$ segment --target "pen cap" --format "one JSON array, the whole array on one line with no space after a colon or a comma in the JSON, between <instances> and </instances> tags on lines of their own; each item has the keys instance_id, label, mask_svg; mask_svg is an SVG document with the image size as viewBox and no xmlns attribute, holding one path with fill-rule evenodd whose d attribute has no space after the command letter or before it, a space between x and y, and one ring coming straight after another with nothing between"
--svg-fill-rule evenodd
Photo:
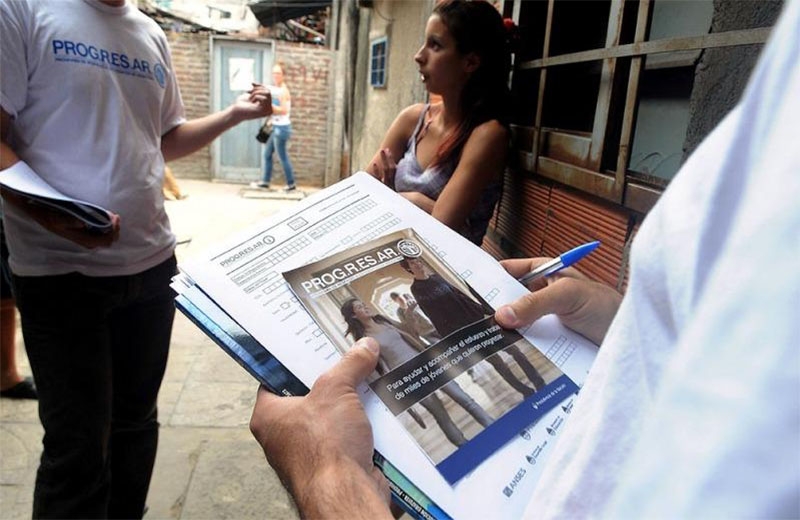
<instances>
[{"instance_id":1,"label":"pen cap","mask_svg":"<svg viewBox=\"0 0 800 520\"><path fill-rule=\"evenodd\" d=\"M576 262L594 250L600 245L600 241L592 241L594 242L587 243L577 247L561 255L560 258L562 262L566 267Z\"/></svg>"}]
</instances>

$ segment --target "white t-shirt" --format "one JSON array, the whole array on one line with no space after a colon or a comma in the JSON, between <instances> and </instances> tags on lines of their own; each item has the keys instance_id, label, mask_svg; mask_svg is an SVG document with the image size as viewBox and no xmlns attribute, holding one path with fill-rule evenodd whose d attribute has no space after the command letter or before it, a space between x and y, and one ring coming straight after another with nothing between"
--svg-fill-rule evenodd
<instances>
[{"instance_id":1,"label":"white t-shirt","mask_svg":"<svg viewBox=\"0 0 800 520\"><path fill-rule=\"evenodd\" d=\"M629 289L526 511L526 518L783 518L800 518L800 134L800 1L789 2L740 105L726 118L689 159L644 222L634 242Z\"/></svg>"},{"instance_id":2,"label":"white t-shirt","mask_svg":"<svg viewBox=\"0 0 800 520\"><path fill-rule=\"evenodd\" d=\"M291 101L286 101L282 99L287 89L285 86L270 85L269 88L271 95L273 106L280 106L287 110L286 114L273 114L271 117L271 121L274 126L285 126L291 124L290 118L291 106Z\"/></svg>"},{"instance_id":3,"label":"white t-shirt","mask_svg":"<svg viewBox=\"0 0 800 520\"><path fill-rule=\"evenodd\" d=\"M174 76L166 37L157 24L132 6L110 7L96 0L17 0L0 4L0 105L14 118L11 135L12 146L22 160L50 184L64 193L105 207L121 216L120 239L110 247L88 250L47 231L23 214L7 204L5 218L11 266L15 274L36 276L78 272L93 276L135 274L158 264L171 256L175 242L163 204L162 185L164 162L160 149L161 136L185 121L178 87Z\"/></svg>"}]
</instances>

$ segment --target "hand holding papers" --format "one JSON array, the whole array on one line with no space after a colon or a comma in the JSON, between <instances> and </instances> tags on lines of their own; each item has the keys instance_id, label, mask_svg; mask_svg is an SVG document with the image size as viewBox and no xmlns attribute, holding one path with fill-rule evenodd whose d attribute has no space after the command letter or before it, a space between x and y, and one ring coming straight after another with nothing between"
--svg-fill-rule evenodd
<instances>
[{"instance_id":1,"label":"hand holding papers","mask_svg":"<svg viewBox=\"0 0 800 520\"><path fill-rule=\"evenodd\" d=\"M368 175L361 172L296 204L291 210L243 232L208 253L183 264L173 287L179 292L178 304L184 309L205 308L207 312L194 312L194 319L249 370L260 376L275 367L308 388L317 376L333 365L361 333L377 338L385 354L382 367L359 392L375 434L376 462L388 477L393 490L417 516L519 517L540 472L540 467L571 408L571 400L596 354L596 348L583 338L563 328L555 317L547 317L518 332L502 330L492 322L493 309L515 300L527 291L487 254ZM390 293L410 293L444 340L434 343L401 329ZM430 294L447 290L450 302L439 312ZM278 392L286 392L273 377L270 384ZM218 326L214 315L232 327ZM296 294L283 278L285 272ZM365 328L359 333L355 319Z\"/></svg>"},{"instance_id":2,"label":"hand holding papers","mask_svg":"<svg viewBox=\"0 0 800 520\"><path fill-rule=\"evenodd\" d=\"M69 197L58 191L52 187L23 162L19 161L0 173L0 183L10 202L22 205L24 210L46 228L86 247L93 247L107 245L114 241L119 230L119 217L104 208L94 204ZM39 206L36 208L25 208L25 205Z\"/></svg>"},{"instance_id":3,"label":"hand holding papers","mask_svg":"<svg viewBox=\"0 0 800 520\"><path fill-rule=\"evenodd\" d=\"M450 484L457 482L518 433L576 391L578 387L538 350L516 331L503 329L494 322L492 309L434 253L414 231L408 229L389 234L284 274L295 293L341 353L347 352L353 342L367 336L375 338L381 346L380 376L371 381L370 387L413 437ZM433 344L400 329L399 324L386 317L395 305L389 297L392 292L411 292L443 339ZM437 436L405 413L417 403L432 415L440 430ZM516 376L506 362L494 355L507 350L527 376L527 385ZM466 371L479 368L483 377L468 378ZM442 401L445 395L460 407L446 408ZM487 399L488 388L493 389L492 399Z\"/></svg>"}]
</instances>

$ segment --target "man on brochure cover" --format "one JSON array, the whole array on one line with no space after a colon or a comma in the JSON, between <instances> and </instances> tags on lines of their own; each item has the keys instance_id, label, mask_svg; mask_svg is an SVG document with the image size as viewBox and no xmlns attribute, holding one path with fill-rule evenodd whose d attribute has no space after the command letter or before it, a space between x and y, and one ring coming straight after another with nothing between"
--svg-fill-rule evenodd
<instances>
[{"instance_id":1,"label":"man on brochure cover","mask_svg":"<svg viewBox=\"0 0 800 520\"><path fill-rule=\"evenodd\" d=\"M459 329L484 318L492 313L492 309L487 304L482 305L469 297L438 274L431 271L420 258L404 258L399 264L415 278L410 289L420 308L429 318L440 335L445 337ZM510 386L526 397L545 386L545 381L536 369L516 345L512 345L503 350L514 359L530 381L534 388L529 387L517 378L503 359L498 355L491 356L486 360Z\"/></svg>"}]
</instances>

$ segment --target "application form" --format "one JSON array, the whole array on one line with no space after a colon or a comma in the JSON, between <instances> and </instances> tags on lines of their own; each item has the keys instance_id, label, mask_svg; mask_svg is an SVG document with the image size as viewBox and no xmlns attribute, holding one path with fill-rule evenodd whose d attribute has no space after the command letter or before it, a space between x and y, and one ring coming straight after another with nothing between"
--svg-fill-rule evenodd
<instances>
[{"instance_id":1,"label":"application form","mask_svg":"<svg viewBox=\"0 0 800 520\"><path fill-rule=\"evenodd\" d=\"M205 253L183 262L175 286L181 293L198 287L307 386L342 356L334 343L306 310L283 278L284 273L399 230L412 229L438 259L469 284L494 309L525 294L528 290L507 274L495 259L363 171L309 197L288 210L240 232ZM398 419L366 384L361 388L362 400L373 427L376 450L449 515L456 518L520 517L539 475L543 461L572 410L572 394L520 430L518 434L455 483L449 483L407 430L398 426ZM582 383L597 352L596 346L562 326L556 317L548 316L519 332L579 387ZM534 409L550 397L536 393L529 406ZM329 320L342 319L331 314Z\"/></svg>"}]
</instances>

